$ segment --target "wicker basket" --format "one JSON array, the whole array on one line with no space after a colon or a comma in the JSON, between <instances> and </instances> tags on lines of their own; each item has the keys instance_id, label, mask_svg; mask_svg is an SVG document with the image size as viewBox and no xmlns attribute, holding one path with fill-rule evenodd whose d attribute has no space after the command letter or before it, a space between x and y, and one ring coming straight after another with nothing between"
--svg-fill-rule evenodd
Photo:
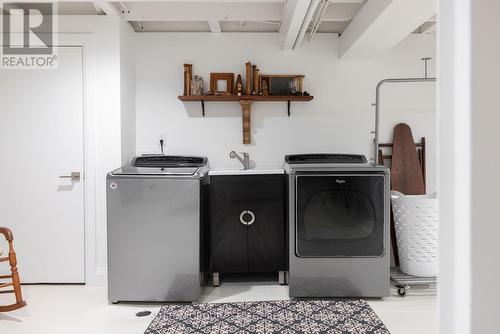
<instances>
[{"instance_id":1,"label":"wicker basket","mask_svg":"<svg viewBox=\"0 0 500 334\"><path fill-rule=\"evenodd\" d=\"M438 202L436 194L428 195L405 195L396 191L391 191L391 197L395 226L400 266L401 271L409 275L423 277L433 277L437 276L438 269L437 262L438 236Z\"/></svg>"}]
</instances>

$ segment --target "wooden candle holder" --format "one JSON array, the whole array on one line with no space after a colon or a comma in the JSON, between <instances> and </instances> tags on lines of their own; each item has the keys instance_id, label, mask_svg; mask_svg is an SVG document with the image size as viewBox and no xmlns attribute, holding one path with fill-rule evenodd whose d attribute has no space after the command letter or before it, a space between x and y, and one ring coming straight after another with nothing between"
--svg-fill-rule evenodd
<instances>
[{"instance_id":1,"label":"wooden candle holder","mask_svg":"<svg viewBox=\"0 0 500 334\"><path fill-rule=\"evenodd\" d=\"M252 66L250 62L248 62L244 65L246 65L246 70L245 87L245 91L246 95L251 95L252 89L252 82L251 78L252 72Z\"/></svg>"}]
</instances>

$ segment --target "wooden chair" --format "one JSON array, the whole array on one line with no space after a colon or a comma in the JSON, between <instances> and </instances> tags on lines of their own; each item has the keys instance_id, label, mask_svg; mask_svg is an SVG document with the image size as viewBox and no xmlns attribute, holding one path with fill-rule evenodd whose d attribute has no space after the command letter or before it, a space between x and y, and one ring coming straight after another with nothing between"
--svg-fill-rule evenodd
<instances>
[{"instance_id":1,"label":"wooden chair","mask_svg":"<svg viewBox=\"0 0 500 334\"><path fill-rule=\"evenodd\" d=\"M15 294L15 298L16 300L14 304L6 305L0 305L0 312L6 312L18 309L27 305L25 301L22 298L21 288L20 283L19 275L17 271L17 262L16 257L13 246L13 237L12 233L9 228L4 227L0 227L0 234L3 234L8 243L9 247L9 251L8 256L4 257L0 257L0 263L3 262L9 261L11 269L11 275L0 275L0 279L10 279L12 282L2 283L0 281L0 294L13 293ZM10 286L14 288L11 290L4 290L3 288L11 287ZM2 255L0 252L0 256Z\"/></svg>"}]
</instances>

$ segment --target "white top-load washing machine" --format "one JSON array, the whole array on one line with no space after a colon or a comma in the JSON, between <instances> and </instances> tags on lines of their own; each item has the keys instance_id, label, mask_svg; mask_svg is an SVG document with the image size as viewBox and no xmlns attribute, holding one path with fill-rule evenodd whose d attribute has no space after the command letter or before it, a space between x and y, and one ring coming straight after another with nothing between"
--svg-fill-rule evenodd
<instances>
[{"instance_id":1,"label":"white top-load washing machine","mask_svg":"<svg viewBox=\"0 0 500 334\"><path fill-rule=\"evenodd\" d=\"M389 223L390 187L389 172L387 168L370 164L363 155L334 154L302 154L285 156L285 169L288 175L289 195L289 258L290 262L289 289L291 297L383 297L389 295L390 281L389 275L390 269Z\"/></svg>"},{"instance_id":2,"label":"white top-load washing machine","mask_svg":"<svg viewBox=\"0 0 500 334\"><path fill-rule=\"evenodd\" d=\"M113 171L107 175L107 212L108 256L108 299L113 302L124 301L196 301L200 300L208 266L208 231L207 220L208 200L207 196L208 174L207 159L203 157L192 157L159 155L136 157L131 164Z\"/></svg>"}]
</instances>

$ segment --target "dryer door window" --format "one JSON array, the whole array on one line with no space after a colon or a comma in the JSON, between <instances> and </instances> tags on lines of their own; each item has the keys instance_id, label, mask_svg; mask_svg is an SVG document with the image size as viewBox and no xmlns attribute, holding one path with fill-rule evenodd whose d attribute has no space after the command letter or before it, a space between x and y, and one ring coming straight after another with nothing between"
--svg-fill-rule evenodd
<instances>
[{"instance_id":1,"label":"dryer door window","mask_svg":"<svg viewBox=\"0 0 500 334\"><path fill-rule=\"evenodd\" d=\"M327 174L329 175L298 175L296 181L296 252L298 257L375 257L384 255L384 175L371 174L355 175Z\"/></svg>"}]
</instances>

